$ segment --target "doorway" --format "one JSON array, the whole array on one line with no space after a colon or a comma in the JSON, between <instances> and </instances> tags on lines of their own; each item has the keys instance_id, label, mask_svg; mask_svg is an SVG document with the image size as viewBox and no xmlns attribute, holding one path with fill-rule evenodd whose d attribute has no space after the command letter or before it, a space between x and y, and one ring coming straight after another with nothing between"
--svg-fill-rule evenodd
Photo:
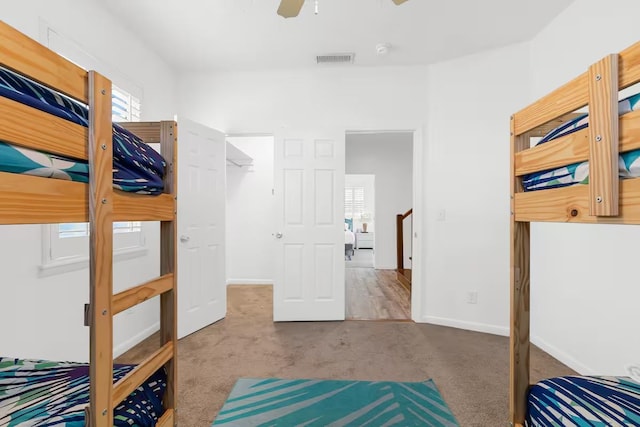
<instances>
[{"instance_id":1,"label":"doorway","mask_svg":"<svg viewBox=\"0 0 640 427\"><path fill-rule=\"evenodd\" d=\"M413 132L350 132L346 134L345 153L345 262L346 320L411 320L411 292L410 283L403 283L399 273L411 270L412 252L412 237L410 212L413 206ZM347 240L354 240L353 250L349 252ZM398 229L398 214L406 218ZM404 238L398 241L398 233Z\"/></svg>"}]
</instances>

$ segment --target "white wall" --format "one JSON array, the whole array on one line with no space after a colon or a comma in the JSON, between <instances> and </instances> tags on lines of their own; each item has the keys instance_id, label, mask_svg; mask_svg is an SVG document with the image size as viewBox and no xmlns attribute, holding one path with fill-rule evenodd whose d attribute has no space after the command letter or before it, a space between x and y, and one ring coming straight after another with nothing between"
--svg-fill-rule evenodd
<instances>
[{"instance_id":1,"label":"white wall","mask_svg":"<svg viewBox=\"0 0 640 427\"><path fill-rule=\"evenodd\" d=\"M426 91L427 79L425 67L397 67L381 68L339 67L308 69L230 72L202 73L186 73L180 76L178 88L179 113L197 121L230 133L274 133L284 127L325 128L341 127L353 130L381 130L412 129L423 126L426 110Z\"/></svg>"},{"instance_id":2,"label":"white wall","mask_svg":"<svg viewBox=\"0 0 640 427\"><path fill-rule=\"evenodd\" d=\"M348 134L346 140L346 174L375 174L375 180L375 260L374 264L377 269L393 269L397 268L396 253L396 215L403 213L413 207L413 171L412 167L413 157L413 133L362 133Z\"/></svg>"},{"instance_id":3,"label":"white wall","mask_svg":"<svg viewBox=\"0 0 640 427\"><path fill-rule=\"evenodd\" d=\"M413 316L418 320L502 334L508 334L509 316L509 116L541 95L583 72L587 66L607 53L616 52L640 38L640 30L634 22L640 7L635 0L623 0L603 6L596 0L575 2L531 42L515 45L425 67L377 68L329 68L310 70L219 73L186 73L179 78L179 113L230 132L274 132L283 127L343 126L351 130L418 129L424 132L424 154L416 163L422 166L426 185L419 207L426 213L422 231L424 278L416 288L423 310ZM633 323L640 290L632 279L632 243L639 231L632 227L534 225L532 239L532 315L534 340L578 370L621 374L621 367L631 356L640 354L639 343L618 326ZM468 304L465 300L469 291L478 291L478 304ZM606 264L595 268L596 256L604 257ZM571 250L588 245L590 252ZM604 281L615 282L615 286L601 286ZM595 330L602 331L593 343Z\"/></svg>"},{"instance_id":4,"label":"white wall","mask_svg":"<svg viewBox=\"0 0 640 427\"><path fill-rule=\"evenodd\" d=\"M640 293L637 277L637 243L640 238L640 227L632 226L532 224L531 255L532 341L582 373L613 374L625 374L624 365L632 362L640 363L640 340L638 336L638 304ZM572 4L531 42L532 72L532 100L542 95L582 73L593 63L608 54L617 52L640 40L640 28L637 24L637 18L640 14L640 3L633 0L623 0L607 3L605 8L599 0L583 0Z\"/></svg>"},{"instance_id":5,"label":"white wall","mask_svg":"<svg viewBox=\"0 0 640 427\"><path fill-rule=\"evenodd\" d=\"M275 219L275 207L272 193L274 176L274 137L256 136L228 137L227 140L253 159L253 166L247 167L227 166L227 281L231 284L269 284L273 282L273 261L269 256L275 249L274 233Z\"/></svg>"},{"instance_id":6,"label":"white wall","mask_svg":"<svg viewBox=\"0 0 640 427\"><path fill-rule=\"evenodd\" d=\"M423 320L428 322L508 335L509 298L509 116L527 104L529 80L529 57L527 45L520 44L431 66L429 70L430 82L428 93L429 100L427 150L425 154L426 176L425 206L427 243L423 256L426 290L423 294ZM478 304L467 304L468 292L478 292Z\"/></svg>"},{"instance_id":7,"label":"white wall","mask_svg":"<svg viewBox=\"0 0 640 427\"><path fill-rule=\"evenodd\" d=\"M11 326L0 329L0 353L5 356L58 359L63 360L88 360L88 329L83 326L83 304L89 300L88 269L42 278L38 277L38 267L41 263L42 225L30 226L0 226L0 259L3 281L0 302L0 323ZM137 39L135 35L125 28L96 1L82 1L62 0L54 2L43 0L25 0L4 8L2 19L31 37L44 42L40 37L44 22L63 35L75 41L86 51L110 69L115 70L143 88L143 120L171 119L175 113L174 74L168 66ZM118 354L156 329L159 319L156 300L135 308L133 312L118 314L115 322L114 345ZM159 240L157 224L151 224L147 233L149 253L142 258L117 263L114 268L114 289L118 291L157 276L159 272Z\"/></svg>"},{"instance_id":8,"label":"white wall","mask_svg":"<svg viewBox=\"0 0 640 427\"><path fill-rule=\"evenodd\" d=\"M421 148L427 109L427 67L395 67L373 68L350 66L330 66L312 69L224 72L203 72L185 73L179 76L178 93L179 114L188 116L201 123L232 133L269 133L274 134L284 128L361 130L416 130L416 144ZM418 288L413 297L420 295Z\"/></svg>"}]
</instances>

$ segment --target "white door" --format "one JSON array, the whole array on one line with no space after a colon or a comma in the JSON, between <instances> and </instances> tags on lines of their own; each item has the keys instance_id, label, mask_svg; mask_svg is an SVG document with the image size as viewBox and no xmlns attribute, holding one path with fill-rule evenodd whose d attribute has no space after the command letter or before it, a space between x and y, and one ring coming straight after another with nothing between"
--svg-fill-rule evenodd
<instances>
[{"instance_id":1,"label":"white door","mask_svg":"<svg viewBox=\"0 0 640 427\"><path fill-rule=\"evenodd\" d=\"M225 134L188 120L180 119L178 125L178 338L183 337L225 317L226 309L225 238L225 190L226 168L225 151L226 147Z\"/></svg>"},{"instance_id":2,"label":"white door","mask_svg":"<svg viewBox=\"0 0 640 427\"><path fill-rule=\"evenodd\" d=\"M345 136L343 132L288 132L275 137L275 190L277 227L273 235L276 240L276 256L274 290L274 321L345 320L344 241L344 198Z\"/></svg>"}]
</instances>

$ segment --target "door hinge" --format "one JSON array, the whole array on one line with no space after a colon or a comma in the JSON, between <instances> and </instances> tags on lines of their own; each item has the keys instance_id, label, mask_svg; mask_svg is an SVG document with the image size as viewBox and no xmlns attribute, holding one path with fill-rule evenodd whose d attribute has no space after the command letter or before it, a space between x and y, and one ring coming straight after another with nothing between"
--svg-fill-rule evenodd
<instances>
[{"instance_id":1,"label":"door hinge","mask_svg":"<svg viewBox=\"0 0 640 427\"><path fill-rule=\"evenodd\" d=\"M272 189L272 195L275 195L275 189Z\"/></svg>"},{"instance_id":2,"label":"door hinge","mask_svg":"<svg viewBox=\"0 0 640 427\"><path fill-rule=\"evenodd\" d=\"M91 304L85 304L84 307L84 326L88 327L91 326Z\"/></svg>"}]
</instances>

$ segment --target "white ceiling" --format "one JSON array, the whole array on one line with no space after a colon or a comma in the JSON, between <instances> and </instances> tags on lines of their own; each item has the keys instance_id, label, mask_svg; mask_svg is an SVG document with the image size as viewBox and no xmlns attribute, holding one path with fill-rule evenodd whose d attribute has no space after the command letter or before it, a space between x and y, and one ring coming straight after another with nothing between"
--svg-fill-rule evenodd
<instances>
[{"instance_id":1,"label":"white ceiling","mask_svg":"<svg viewBox=\"0 0 640 427\"><path fill-rule=\"evenodd\" d=\"M319 15L314 15L314 0L307 0L298 18L285 19L275 14L280 0L101 0L104 5L177 70L225 70L315 67L315 55L328 53L355 52L355 65L364 66L427 64L530 39L574 0L411 0L400 6L395 6L391 0L319 0ZM392 46L387 56L376 56L375 45L387 42Z\"/></svg>"}]
</instances>

